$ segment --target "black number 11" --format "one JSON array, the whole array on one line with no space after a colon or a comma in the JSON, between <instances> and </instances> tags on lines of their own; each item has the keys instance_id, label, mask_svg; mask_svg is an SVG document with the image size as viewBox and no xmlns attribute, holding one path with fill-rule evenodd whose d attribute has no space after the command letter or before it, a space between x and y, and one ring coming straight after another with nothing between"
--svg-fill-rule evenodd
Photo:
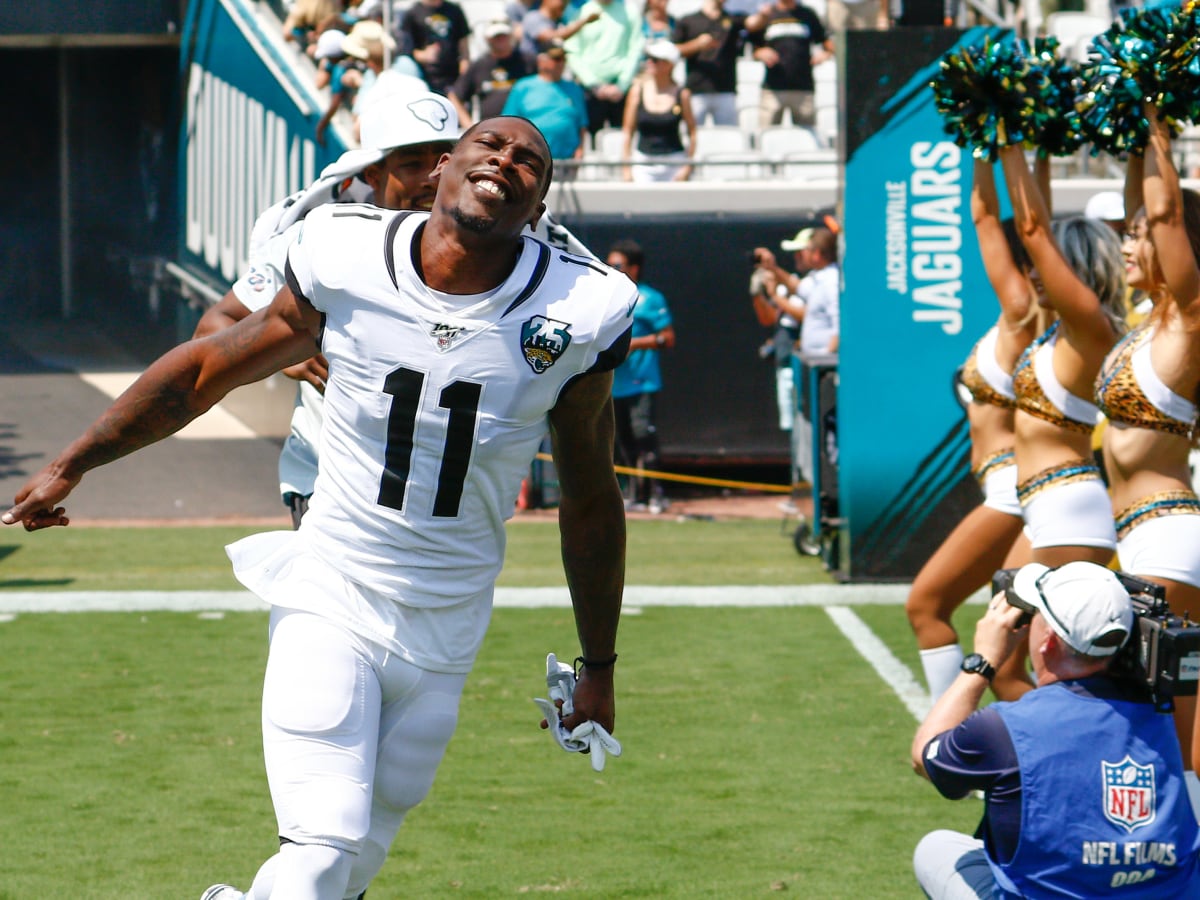
<instances>
[{"instance_id":1,"label":"black number 11","mask_svg":"<svg viewBox=\"0 0 1200 900\"><path fill-rule=\"evenodd\" d=\"M400 366L388 375L384 383L384 391L393 398L388 419L388 435L378 499L380 505L403 512L407 484L410 473L418 408L426 373ZM433 511L434 517L457 517L472 451L481 390L481 384L456 380L444 387L439 396L439 407L449 410L448 421Z\"/></svg>"}]
</instances>

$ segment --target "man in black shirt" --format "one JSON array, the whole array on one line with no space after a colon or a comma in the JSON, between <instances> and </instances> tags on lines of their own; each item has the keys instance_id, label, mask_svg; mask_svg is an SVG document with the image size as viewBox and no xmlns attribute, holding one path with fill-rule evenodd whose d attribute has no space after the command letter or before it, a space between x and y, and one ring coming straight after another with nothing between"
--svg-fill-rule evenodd
<instances>
[{"instance_id":1,"label":"man in black shirt","mask_svg":"<svg viewBox=\"0 0 1200 900\"><path fill-rule=\"evenodd\" d=\"M471 32L465 13L453 0L418 0L404 14L400 30L411 39L412 55L419 65L430 89L446 96L459 76L466 69L469 58L468 39Z\"/></svg>"},{"instance_id":2,"label":"man in black shirt","mask_svg":"<svg viewBox=\"0 0 1200 900\"><path fill-rule=\"evenodd\" d=\"M766 67L760 105L760 127L781 124L785 110L790 110L793 125L815 125L815 105L813 68L831 57L834 51L833 43L816 13L796 0L776 0L773 4L748 18L746 25L755 46L754 57L764 63Z\"/></svg>"},{"instance_id":3,"label":"man in black shirt","mask_svg":"<svg viewBox=\"0 0 1200 900\"><path fill-rule=\"evenodd\" d=\"M686 86L692 93L692 108L696 122L701 125L710 115L715 125L738 125L736 102L737 72L737 58L742 45L742 33L746 20L745 14L731 14L725 10L723 0L705 0L700 10L681 18L677 23L672 37L686 61Z\"/></svg>"},{"instance_id":4,"label":"man in black shirt","mask_svg":"<svg viewBox=\"0 0 1200 900\"><path fill-rule=\"evenodd\" d=\"M536 62L517 49L508 20L496 20L486 24L484 31L490 51L473 61L455 83L448 96L458 112L460 123L467 128L477 120L469 111L474 97L479 99L479 120L501 115L507 97L515 80L536 73Z\"/></svg>"}]
</instances>

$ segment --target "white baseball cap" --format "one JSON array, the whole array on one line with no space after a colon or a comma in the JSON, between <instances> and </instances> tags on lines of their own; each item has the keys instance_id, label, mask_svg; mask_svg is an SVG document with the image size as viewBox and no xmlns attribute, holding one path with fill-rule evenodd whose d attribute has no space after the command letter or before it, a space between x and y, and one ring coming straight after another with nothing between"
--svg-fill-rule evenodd
<instances>
[{"instance_id":1,"label":"white baseball cap","mask_svg":"<svg viewBox=\"0 0 1200 900\"><path fill-rule=\"evenodd\" d=\"M1041 613L1049 627L1067 644L1078 652L1091 657L1103 657L1115 654L1126 641L1133 628L1133 606L1128 592L1111 570L1092 562L1074 561L1052 569L1037 563L1029 563L1017 571L1012 589L1020 599Z\"/></svg>"},{"instance_id":2,"label":"white baseball cap","mask_svg":"<svg viewBox=\"0 0 1200 900\"><path fill-rule=\"evenodd\" d=\"M491 38L503 35L512 35L512 29L511 24L506 20L493 20L487 24L484 30L484 34L485 38Z\"/></svg>"},{"instance_id":3,"label":"white baseball cap","mask_svg":"<svg viewBox=\"0 0 1200 900\"><path fill-rule=\"evenodd\" d=\"M792 239L782 241L780 245L781 249L790 252L795 252L807 248L815 229L810 227L801 229Z\"/></svg>"},{"instance_id":4,"label":"white baseball cap","mask_svg":"<svg viewBox=\"0 0 1200 900\"><path fill-rule=\"evenodd\" d=\"M1124 199L1121 193L1114 191L1102 191L1090 197L1085 206L1084 214L1086 218L1108 221L1125 221Z\"/></svg>"},{"instance_id":5,"label":"white baseball cap","mask_svg":"<svg viewBox=\"0 0 1200 900\"><path fill-rule=\"evenodd\" d=\"M318 38L314 53L316 60L344 55L343 44L346 38L346 33L336 29L327 29Z\"/></svg>"},{"instance_id":6,"label":"white baseball cap","mask_svg":"<svg viewBox=\"0 0 1200 900\"><path fill-rule=\"evenodd\" d=\"M661 60L673 63L679 62L680 57L680 53L675 44L668 40L662 39L657 39L649 42L645 45L644 53L647 58Z\"/></svg>"},{"instance_id":7,"label":"white baseball cap","mask_svg":"<svg viewBox=\"0 0 1200 900\"><path fill-rule=\"evenodd\" d=\"M359 116L360 148L346 151L322 172L322 179L333 176L348 177L357 174L368 166L385 158L389 152L397 148L436 142L455 143L462 133L456 110L445 96L426 90L419 91L389 91L366 106ZM379 88L378 82L371 93Z\"/></svg>"}]
</instances>

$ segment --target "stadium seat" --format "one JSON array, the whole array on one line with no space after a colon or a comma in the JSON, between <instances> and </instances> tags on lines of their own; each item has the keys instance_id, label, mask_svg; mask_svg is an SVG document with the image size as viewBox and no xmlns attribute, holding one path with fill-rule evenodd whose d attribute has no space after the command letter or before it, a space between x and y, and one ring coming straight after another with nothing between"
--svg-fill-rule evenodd
<instances>
[{"instance_id":1,"label":"stadium seat","mask_svg":"<svg viewBox=\"0 0 1200 900\"><path fill-rule=\"evenodd\" d=\"M709 182L716 181L736 181L757 180L762 177L762 166L757 160L757 156L753 150L748 148L742 151L716 151L712 150L697 154L692 180Z\"/></svg>"},{"instance_id":2,"label":"stadium seat","mask_svg":"<svg viewBox=\"0 0 1200 900\"><path fill-rule=\"evenodd\" d=\"M714 161L722 164L696 167L695 176L697 180L709 181L739 180L751 177L757 172L757 165L751 165L750 157L755 156L748 134L738 126L706 125L697 127L695 157L697 162ZM734 165L734 161L741 161L748 164Z\"/></svg>"},{"instance_id":3,"label":"stadium seat","mask_svg":"<svg viewBox=\"0 0 1200 900\"><path fill-rule=\"evenodd\" d=\"M785 154L796 151L826 149L814 128L802 126L776 125L765 128L757 134L755 145L762 156L769 160L781 159Z\"/></svg>"}]
</instances>

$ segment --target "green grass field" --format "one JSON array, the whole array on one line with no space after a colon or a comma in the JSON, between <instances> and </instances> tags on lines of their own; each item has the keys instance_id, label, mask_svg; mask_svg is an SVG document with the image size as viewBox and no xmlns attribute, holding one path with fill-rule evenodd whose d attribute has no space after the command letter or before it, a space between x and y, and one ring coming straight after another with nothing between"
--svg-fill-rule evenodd
<instances>
[{"instance_id":1,"label":"green grass field","mask_svg":"<svg viewBox=\"0 0 1200 900\"><path fill-rule=\"evenodd\" d=\"M498 610L462 703L460 725L429 799L411 815L370 898L496 897L548 893L584 898L741 898L783 893L806 898L918 898L910 869L911 848L932 827L973 828L981 810L978 801L946 802L908 769L908 746L917 723L820 608L647 608L629 611L621 624L617 731L626 752L596 776L582 757L566 756L537 727L545 652L573 655L578 650L569 610ZM245 885L276 842L259 747L258 698L265 653L266 613L193 614L163 613L20 615L0 624L0 834L0 898L194 898L214 880ZM75 590L235 589L220 546L246 529L67 529L30 536L11 528L0 533L0 591ZM796 584L828 582L817 560L798 556L776 522L653 522L631 522L629 584ZM548 522L510 525L509 564L500 583L510 586L561 584L556 528ZM870 606L854 610L914 672L917 658L901 606Z\"/></svg>"}]
</instances>

